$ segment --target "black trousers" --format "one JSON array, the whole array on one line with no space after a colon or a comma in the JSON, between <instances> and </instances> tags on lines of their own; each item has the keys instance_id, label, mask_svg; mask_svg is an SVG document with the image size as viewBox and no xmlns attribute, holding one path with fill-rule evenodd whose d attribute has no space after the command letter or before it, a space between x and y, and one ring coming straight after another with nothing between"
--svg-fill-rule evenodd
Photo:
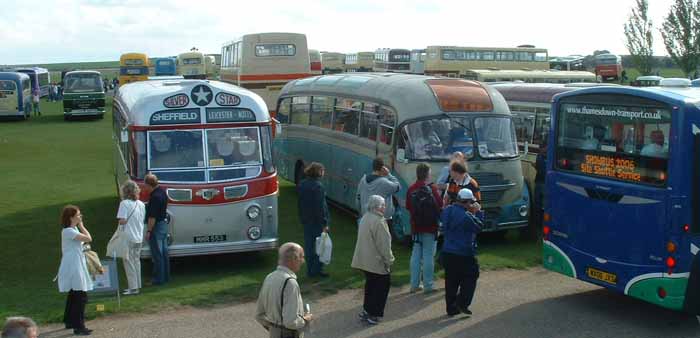
<instances>
[{"instance_id":1,"label":"black trousers","mask_svg":"<svg viewBox=\"0 0 700 338\"><path fill-rule=\"evenodd\" d=\"M479 274L479 267L477 259L473 256L463 256L447 253L442 253L441 256L442 263L445 270L445 292L446 310L449 315L458 314L459 309L468 309L472 302Z\"/></svg>"},{"instance_id":2,"label":"black trousers","mask_svg":"<svg viewBox=\"0 0 700 338\"><path fill-rule=\"evenodd\" d=\"M85 328L85 310L88 298L87 297L87 292L70 290L68 294L65 308L63 321L67 327L75 329L81 329Z\"/></svg>"},{"instance_id":3,"label":"black trousers","mask_svg":"<svg viewBox=\"0 0 700 338\"><path fill-rule=\"evenodd\" d=\"M383 317L386 304L390 288L390 280L391 282L390 274L383 275L372 273L367 271L363 271L365 275L364 299L363 308L370 316L379 317Z\"/></svg>"}]
</instances>

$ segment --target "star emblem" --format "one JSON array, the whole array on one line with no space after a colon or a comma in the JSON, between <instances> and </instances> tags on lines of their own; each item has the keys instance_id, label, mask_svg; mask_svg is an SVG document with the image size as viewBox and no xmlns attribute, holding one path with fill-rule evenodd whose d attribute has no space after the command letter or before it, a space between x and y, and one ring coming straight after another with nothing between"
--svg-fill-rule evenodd
<instances>
[{"instance_id":1,"label":"star emblem","mask_svg":"<svg viewBox=\"0 0 700 338\"><path fill-rule=\"evenodd\" d=\"M211 101L213 96L213 92L207 86L203 85L198 85L193 88L191 95L194 103L200 106L204 106L208 105Z\"/></svg>"}]
</instances>

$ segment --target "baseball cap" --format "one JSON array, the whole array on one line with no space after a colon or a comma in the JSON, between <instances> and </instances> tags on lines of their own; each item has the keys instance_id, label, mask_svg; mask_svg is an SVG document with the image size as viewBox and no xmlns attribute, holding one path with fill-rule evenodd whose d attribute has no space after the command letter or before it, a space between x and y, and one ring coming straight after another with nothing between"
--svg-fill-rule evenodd
<instances>
[{"instance_id":1,"label":"baseball cap","mask_svg":"<svg viewBox=\"0 0 700 338\"><path fill-rule=\"evenodd\" d=\"M465 201L475 201L475 198L471 190L466 188L462 188L458 193L457 200L460 201L464 202Z\"/></svg>"}]
</instances>

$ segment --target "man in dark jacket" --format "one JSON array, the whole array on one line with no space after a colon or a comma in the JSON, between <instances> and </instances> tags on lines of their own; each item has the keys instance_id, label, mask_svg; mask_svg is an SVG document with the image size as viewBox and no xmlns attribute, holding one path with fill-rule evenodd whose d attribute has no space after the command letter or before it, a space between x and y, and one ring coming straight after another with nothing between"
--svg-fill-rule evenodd
<instances>
[{"instance_id":1,"label":"man in dark jacket","mask_svg":"<svg viewBox=\"0 0 700 338\"><path fill-rule=\"evenodd\" d=\"M298 207L301 222L304 228L304 249L307 255L307 275L310 277L328 277L328 274L322 271L323 265L320 261L315 249L316 238L320 236L322 232L328 232L329 213L326 201L325 191L320 181L326 171L322 164L313 162L304 171L306 178L298 185Z\"/></svg>"},{"instance_id":2,"label":"man in dark jacket","mask_svg":"<svg viewBox=\"0 0 700 338\"><path fill-rule=\"evenodd\" d=\"M464 188L459 191L455 203L444 209L441 215L441 220L444 233L444 242L441 254L442 264L445 269L445 293L446 309L448 316L453 316L461 312L468 315L473 313L468 309L471 304L479 275L479 267L476 257L476 236L481 230L483 223L483 213L471 190Z\"/></svg>"}]
</instances>

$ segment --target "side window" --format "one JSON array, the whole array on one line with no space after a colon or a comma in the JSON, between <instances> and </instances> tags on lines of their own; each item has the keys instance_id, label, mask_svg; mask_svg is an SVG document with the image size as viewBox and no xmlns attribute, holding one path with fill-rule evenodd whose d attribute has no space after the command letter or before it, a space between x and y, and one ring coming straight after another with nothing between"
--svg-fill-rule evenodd
<instances>
[{"instance_id":1,"label":"side window","mask_svg":"<svg viewBox=\"0 0 700 338\"><path fill-rule=\"evenodd\" d=\"M360 137L369 139L373 141L376 141L378 121L378 117L377 110L378 105L370 103L364 103L363 112L362 110L360 122L361 126L360 131Z\"/></svg>"},{"instance_id":2,"label":"side window","mask_svg":"<svg viewBox=\"0 0 700 338\"><path fill-rule=\"evenodd\" d=\"M310 103L309 97L293 97L291 105L291 123L297 125L308 125L310 117Z\"/></svg>"},{"instance_id":3,"label":"side window","mask_svg":"<svg viewBox=\"0 0 700 338\"><path fill-rule=\"evenodd\" d=\"M549 133L551 117L550 116L550 108L536 108L536 115L534 131L533 136L533 144L539 147L547 142Z\"/></svg>"},{"instance_id":4,"label":"side window","mask_svg":"<svg viewBox=\"0 0 700 338\"><path fill-rule=\"evenodd\" d=\"M379 109L380 127L379 134L380 142L385 143L383 144L391 145L395 127L396 123L396 114L390 107L381 106Z\"/></svg>"},{"instance_id":5,"label":"side window","mask_svg":"<svg viewBox=\"0 0 700 338\"><path fill-rule=\"evenodd\" d=\"M534 128L535 122L535 115L531 108L523 107L514 107L510 110L513 112L513 121L516 132L516 136L519 143L523 143L525 142L532 143L533 139Z\"/></svg>"},{"instance_id":6,"label":"side window","mask_svg":"<svg viewBox=\"0 0 700 338\"><path fill-rule=\"evenodd\" d=\"M282 123L286 124L290 122L289 118L291 98L286 98L282 100L281 100L278 107L276 115L276 118Z\"/></svg>"},{"instance_id":7,"label":"side window","mask_svg":"<svg viewBox=\"0 0 700 338\"><path fill-rule=\"evenodd\" d=\"M348 99L337 99L334 111L335 111L334 130L344 132L355 135L358 135L360 113L362 106L361 102Z\"/></svg>"},{"instance_id":8,"label":"side window","mask_svg":"<svg viewBox=\"0 0 700 338\"><path fill-rule=\"evenodd\" d=\"M310 125L324 128L331 129L332 117L333 112L334 98L330 97L322 96L316 96L312 98L312 107L310 119Z\"/></svg>"}]
</instances>

